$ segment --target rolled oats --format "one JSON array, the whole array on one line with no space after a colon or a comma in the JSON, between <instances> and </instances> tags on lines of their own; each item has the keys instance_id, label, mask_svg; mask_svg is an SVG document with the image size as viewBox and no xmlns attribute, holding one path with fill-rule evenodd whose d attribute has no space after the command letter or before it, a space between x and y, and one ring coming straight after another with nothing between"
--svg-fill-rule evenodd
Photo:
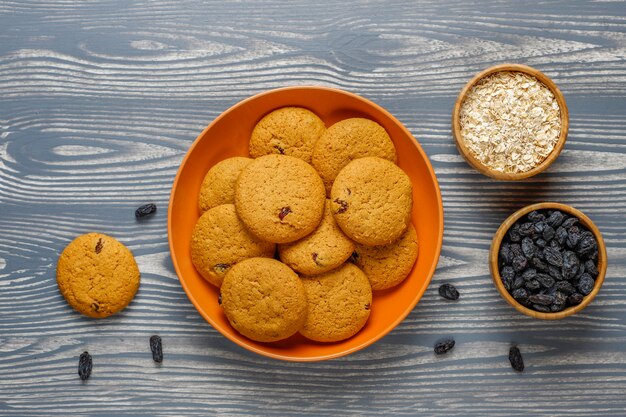
<instances>
[{"instance_id":1,"label":"rolled oats","mask_svg":"<svg viewBox=\"0 0 626 417\"><path fill-rule=\"evenodd\" d=\"M519 173L528 171L541 163L555 147L561 132L560 109L555 97L551 90L536 78L521 72L501 71L483 78L469 90L461 106L460 117L461 135L469 151L476 159L489 168L506 173Z\"/></svg>"}]
</instances>

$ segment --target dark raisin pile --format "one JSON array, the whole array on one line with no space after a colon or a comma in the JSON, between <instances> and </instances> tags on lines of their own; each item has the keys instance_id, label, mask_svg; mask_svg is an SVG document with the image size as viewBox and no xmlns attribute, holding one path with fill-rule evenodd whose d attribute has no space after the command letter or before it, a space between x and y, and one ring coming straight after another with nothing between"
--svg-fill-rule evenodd
<instances>
[{"instance_id":1,"label":"dark raisin pile","mask_svg":"<svg viewBox=\"0 0 626 417\"><path fill-rule=\"evenodd\" d=\"M580 224L578 218L570 216L558 210L540 210L531 212L517 221L509 230L504 237L499 250L499 271L504 286L514 299L527 307L540 312L556 312L581 303L584 297L592 291L597 275L598 245L593 233Z\"/></svg>"}]
</instances>

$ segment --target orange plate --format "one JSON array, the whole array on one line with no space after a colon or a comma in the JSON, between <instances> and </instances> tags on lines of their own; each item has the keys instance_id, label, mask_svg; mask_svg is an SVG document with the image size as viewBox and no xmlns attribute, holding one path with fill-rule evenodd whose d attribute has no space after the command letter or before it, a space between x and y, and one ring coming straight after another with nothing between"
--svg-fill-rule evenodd
<instances>
[{"instance_id":1,"label":"orange plate","mask_svg":"<svg viewBox=\"0 0 626 417\"><path fill-rule=\"evenodd\" d=\"M426 155L408 130L388 112L379 106L355 94L327 87L308 86L283 88L265 92L241 101L216 118L197 138L183 160L173 184L168 213L168 233L172 261L181 283L188 296L201 315L222 334L242 347L265 356L292 361L318 361L342 356L359 350L373 343L388 333L410 313L426 290L436 267L442 243L443 229L443 210L440 192L434 172ZM253 126L268 112L284 106L300 106L310 109L322 118L327 126L345 118L356 117L368 118L381 124L391 136L397 150L398 164L411 178L413 185L413 204L412 220L417 230L419 241L419 257L410 275L400 286L374 294L370 320L359 333L345 341L324 344L310 341L298 335L283 341L272 343L259 343L242 336L230 326L218 303L218 289L206 282L196 271L191 261L190 242L193 228L199 216L197 200L201 183L208 169L225 158L236 156L248 156L248 143Z\"/></svg>"}]
</instances>

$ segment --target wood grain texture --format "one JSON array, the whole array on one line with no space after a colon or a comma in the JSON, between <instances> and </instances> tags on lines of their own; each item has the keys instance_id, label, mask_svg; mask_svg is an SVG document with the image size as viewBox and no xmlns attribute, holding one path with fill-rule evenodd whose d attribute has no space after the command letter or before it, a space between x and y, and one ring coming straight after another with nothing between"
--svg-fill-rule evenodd
<instances>
[{"instance_id":1,"label":"wood grain texture","mask_svg":"<svg viewBox=\"0 0 626 417\"><path fill-rule=\"evenodd\" d=\"M68 415L268 415L623 416L626 405L626 251L626 7L622 1L483 2L449 1L344 2L263 0L252 3L157 0L0 0L0 416ZM169 259L166 231L166 210L171 184L182 157L199 132L215 117L238 100L267 89L295 84L324 84L360 94L390 110L414 134L431 158L442 189L446 222L442 257L430 288L410 316L381 342L348 357L317 364L283 363L248 353L222 337L201 318L183 293ZM537 201L560 201L584 211L602 231L608 250L608 271L602 290L586 310L557 323L534 320L518 313L501 299L491 281L487 264L490 241L499 224L518 207ZM496 182L470 169L456 150L450 128L450 114L460 88L478 71L503 61L531 65L552 78L564 94L570 111L570 133L563 153L545 173L519 183ZM75 235L94 230L111 234L129 246L136 256L143 279L136 299L119 315L97 322L72 312L56 289L54 270L60 251ZM76 372L78 355L86 349L94 356L94 372L87 384L79 382ZM166 358L160 367L152 362L147 339L155 332L162 336ZM518 343L527 365L524 374L513 373L507 359L509 345ZM458 343L450 354L436 358L431 349L440 337L454 337ZM459 302L448 302L437 296L438 285L453 282L462 293ZM160 207L155 218L135 221L134 208L150 200Z\"/></svg>"}]
</instances>

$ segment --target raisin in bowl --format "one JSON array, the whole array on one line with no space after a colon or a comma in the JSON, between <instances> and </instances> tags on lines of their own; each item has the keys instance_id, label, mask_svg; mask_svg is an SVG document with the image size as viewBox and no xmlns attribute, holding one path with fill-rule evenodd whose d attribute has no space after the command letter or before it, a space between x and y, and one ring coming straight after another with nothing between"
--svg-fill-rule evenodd
<instances>
[{"instance_id":1,"label":"raisin in bowl","mask_svg":"<svg viewBox=\"0 0 626 417\"><path fill-rule=\"evenodd\" d=\"M492 276L496 287L505 300L520 312L535 318L546 319L560 319L576 313L586 307L598 293L605 277L607 262L606 250L601 233L589 218L573 207L558 203L538 203L520 209L504 221L496 233L492 243L489 262Z\"/></svg>"}]
</instances>

